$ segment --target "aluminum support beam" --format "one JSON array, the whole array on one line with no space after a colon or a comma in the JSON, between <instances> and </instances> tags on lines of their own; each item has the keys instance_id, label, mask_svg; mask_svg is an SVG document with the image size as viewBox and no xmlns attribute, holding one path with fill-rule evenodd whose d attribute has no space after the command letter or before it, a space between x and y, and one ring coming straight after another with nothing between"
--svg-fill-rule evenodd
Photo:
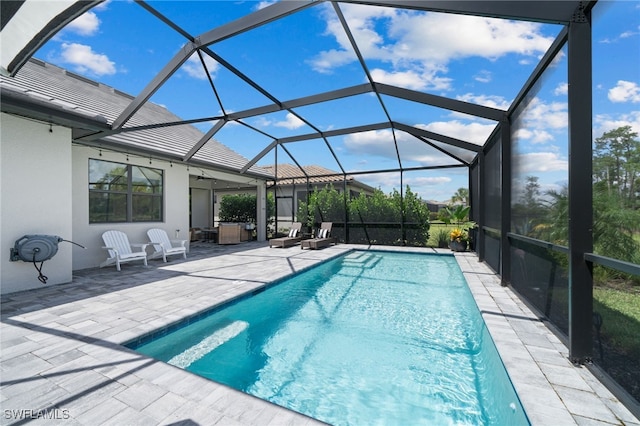
<instances>
[{"instance_id":1,"label":"aluminum support beam","mask_svg":"<svg viewBox=\"0 0 640 426\"><path fill-rule=\"evenodd\" d=\"M101 2L103 0L81 1L64 0L52 1L26 0L22 1L0 1L0 14L2 41L2 48L0 52L0 74L14 76L22 67L38 50L42 46L70 22Z\"/></svg>"},{"instance_id":2,"label":"aluminum support beam","mask_svg":"<svg viewBox=\"0 0 640 426\"><path fill-rule=\"evenodd\" d=\"M571 360L577 363L584 363L591 359L592 352L593 277L592 264L585 259L585 253L592 253L593 247L592 138L592 77L591 18L590 13L577 10L575 20L569 25L568 54L569 173L568 179L569 197L569 335L569 355Z\"/></svg>"},{"instance_id":3,"label":"aluminum support beam","mask_svg":"<svg viewBox=\"0 0 640 426\"><path fill-rule=\"evenodd\" d=\"M343 98L372 92L373 88L370 84L367 83L336 90L305 97L282 102L278 105L272 104L241 111L239 111L228 114L228 119L231 120L241 119L290 109L324 102Z\"/></svg>"},{"instance_id":4,"label":"aluminum support beam","mask_svg":"<svg viewBox=\"0 0 640 426\"><path fill-rule=\"evenodd\" d=\"M506 111L481 105L466 102L454 99L425 93L398 87L380 83L375 83L375 88L377 92L391 96L440 108L459 112L496 121L500 121L505 115Z\"/></svg>"},{"instance_id":5,"label":"aluminum support beam","mask_svg":"<svg viewBox=\"0 0 640 426\"><path fill-rule=\"evenodd\" d=\"M206 143L208 141L226 124L226 121L220 120L199 140L183 158L183 161L189 161Z\"/></svg>"},{"instance_id":6,"label":"aluminum support beam","mask_svg":"<svg viewBox=\"0 0 640 426\"><path fill-rule=\"evenodd\" d=\"M306 8L317 2L303 1L288 0L274 3L268 6L236 20L216 28L201 35L196 38L199 45L204 46L224 40L234 36L248 31Z\"/></svg>"},{"instance_id":7,"label":"aluminum support beam","mask_svg":"<svg viewBox=\"0 0 640 426\"><path fill-rule=\"evenodd\" d=\"M469 15L523 20L539 22L567 24L571 19L573 12L579 5L580 1L545 1L537 0L505 1L456 1L446 0L442 1L424 0L342 0L346 3L355 3L408 9Z\"/></svg>"},{"instance_id":8,"label":"aluminum support beam","mask_svg":"<svg viewBox=\"0 0 640 426\"><path fill-rule=\"evenodd\" d=\"M544 72L552 62L565 44L567 40L568 32L567 28L563 28L552 44L531 74L510 106L508 113L510 117L526 97L536 83L540 78Z\"/></svg>"},{"instance_id":9,"label":"aluminum support beam","mask_svg":"<svg viewBox=\"0 0 640 426\"><path fill-rule=\"evenodd\" d=\"M415 136L420 136L460 148L468 150L476 153L481 151L483 147L468 142L435 133L419 128L396 122L393 122L393 127L399 130L402 130Z\"/></svg>"},{"instance_id":10,"label":"aluminum support beam","mask_svg":"<svg viewBox=\"0 0 640 426\"><path fill-rule=\"evenodd\" d=\"M511 230L511 202L512 180L512 156L511 127L509 122L506 118L500 125L501 138L500 142L501 156L501 224L500 247L501 253L500 272L502 285L508 285L511 281L511 263L510 242L508 238L508 234Z\"/></svg>"},{"instance_id":11,"label":"aluminum support beam","mask_svg":"<svg viewBox=\"0 0 640 426\"><path fill-rule=\"evenodd\" d=\"M183 63L187 61L196 48L192 42L187 42L165 66L125 109L114 121L112 125L113 129L121 128L163 84L181 67Z\"/></svg>"},{"instance_id":12,"label":"aluminum support beam","mask_svg":"<svg viewBox=\"0 0 640 426\"><path fill-rule=\"evenodd\" d=\"M262 158L266 155L273 149L277 146L277 141L273 141L268 145L258 154L252 159L241 169L240 173L243 174L259 161Z\"/></svg>"},{"instance_id":13,"label":"aluminum support beam","mask_svg":"<svg viewBox=\"0 0 640 426\"><path fill-rule=\"evenodd\" d=\"M477 177L478 181L476 187L479 193L477 198L479 204L477 207L477 229L478 227L477 235L478 239L477 244L478 261L484 261L485 257L485 239L484 228L486 220L485 217L487 191L484 190L486 183L485 175L484 171L486 166L485 155L484 151L478 152L477 165L478 172Z\"/></svg>"},{"instance_id":14,"label":"aluminum support beam","mask_svg":"<svg viewBox=\"0 0 640 426\"><path fill-rule=\"evenodd\" d=\"M319 139L325 137L341 136L347 134L376 130L387 129L391 127L389 122L384 122L375 124L351 127L349 128L338 129L327 131L321 133L319 132L301 135L282 138L278 140L279 144L288 143L314 139Z\"/></svg>"}]
</instances>

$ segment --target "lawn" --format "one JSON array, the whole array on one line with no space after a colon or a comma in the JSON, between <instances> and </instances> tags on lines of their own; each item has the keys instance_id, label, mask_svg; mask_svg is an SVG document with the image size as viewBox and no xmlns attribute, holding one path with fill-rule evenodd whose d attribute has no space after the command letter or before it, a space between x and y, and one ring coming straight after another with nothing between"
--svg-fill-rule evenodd
<instances>
[{"instance_id":1,"label":"lawn","mask_svg":"<svg viewBox=\"0 0 640 426\"><path fill-rule=\"evenodd\" d=\"M446 238L447 244L450 240L449 236L449 232L457 226L452 224L448 225L442 222L431 222L429 232L430 236L427 245L430 247L438 247L438 236L440 232L446 233Z\"/></svg>"},{"instance_id":2,"label":"lawn","mask_svg":"<svg viewBox=\"0 0 640 426\"><path fill-rule=\"evenodd\" d=\"M608 339L610 343L619 348L628 354L640 358L640 293L626 291L604 287L594 287L594 310L602 315L603 320L602 331L603 335Z\"/></svg>"}]
</instances>

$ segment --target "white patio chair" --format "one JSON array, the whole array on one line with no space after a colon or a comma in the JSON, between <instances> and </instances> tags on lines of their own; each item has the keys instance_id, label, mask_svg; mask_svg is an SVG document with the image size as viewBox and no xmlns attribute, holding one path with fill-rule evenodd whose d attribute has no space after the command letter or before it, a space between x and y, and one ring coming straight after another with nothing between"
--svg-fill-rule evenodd
<instances>
[{"instance_id":1,"label":"white patio chair","mask_svg":"<svg viewBox=\"0 0 640 426\"><path fill-rule=\"evenodd\" d=\"M149 256L152 258L162 257L165 263L167 261L166 257L170 255L183 255L184 259L186 259L186 240L170 240L167 233L161 229L155 228L147 230L147 234L155 251Z\"/></svg>"},{"instance_id":2,"label":"white patio chair","mask_svg":"<svg viewBox=\"0 0 640 426\"><path fill-rule=\"evenodd\" d=\"M147 267L147 257L146 248L149 244L130 244L127 235L121 231L111 230L102 234L102 238L105 244L104 249L108 250L109 257L105 261L101 263L100 267L108 266L115 263L117 270L121 270L121 263L138 260L142 260ZM138 248L139 250L133 251L132 248Z\"/></svg>"}]
</instances>

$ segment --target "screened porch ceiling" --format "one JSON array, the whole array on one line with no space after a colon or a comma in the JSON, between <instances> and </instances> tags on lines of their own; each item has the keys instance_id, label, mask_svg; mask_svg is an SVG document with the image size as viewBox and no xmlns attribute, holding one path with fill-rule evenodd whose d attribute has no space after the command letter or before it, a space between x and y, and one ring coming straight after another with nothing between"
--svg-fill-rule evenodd
<instances>
[{"instance_id":1,"label":"screened porch ceiling","mask_svg":"<svg viewBox=\"0 0 640 426\"><path fill-rule=\"evenodd\" d=\"M255 2L227 2L201 1L177 3L162 1L111 2L108 7L146 21L154 33L143 33L130 28L100 28L106 38L111 30L131 33L130 43L141 53L135 63L136 77L124 87L114 87L134 97L115 119L108 119L109 130L84 134L76 139L87 143L108 141L111 136L191 124L203 133L171 151L187 164L213 139L247 158L236 170L242 174L258 166L287 163L298 165L301 179L306 176L303 166L316 164L341 174L392 173L469 166L500 123L521 102L545 66L554 58L567 35L565 27L583 2L573 1L345 1L279 1L258 9ZM136 117L147 102L162 105L181 119L177 121L140 122ZM14 75L33 52L46 59L48 43L39 40L38 50L18 52L7 71ZM474 55L475 40L489 37L496 51ZM487 93L482 79L509 80L510 84L491 86L495 92ZM514 67L495 66L497 59L510 56ZM71 14L76 17L87 10L76 5ZM153 61L143 55L145 51L156 51ZM519 32L507 28L525 24ZM455 81L447 71L456 69ZM445 59L440 52L446 49L450 54Z\"/></svg>"}]
</instances>

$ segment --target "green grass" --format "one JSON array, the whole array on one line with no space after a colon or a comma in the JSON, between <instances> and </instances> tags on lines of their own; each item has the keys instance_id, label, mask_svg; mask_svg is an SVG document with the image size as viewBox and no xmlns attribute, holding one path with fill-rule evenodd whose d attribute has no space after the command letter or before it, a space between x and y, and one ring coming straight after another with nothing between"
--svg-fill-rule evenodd
<instances>
[{"instance_id":1,"label":"green grass","mask_svg":"<svg viewBox=\"0 0 640 426\"><path fill-rule=\"evenodd\" d=\"M603 317L602 334L614 345L630 355L640 357L640 293L602 287L594 287L594 310L600 313Z\"/></svg>"},{"instance_id":2,"label":"green grass","mask_svg":"<svg viewBox=\"0 0 640 426\"><path fill-rule=\"evenodd\" d=\"M431 222L429 232L430 236L426 246L433 247L438 247L437 235L440 230L444 230L449 231L457 227L453 224L447 225L441 222Z\"/></svg>"}]
</instances>

